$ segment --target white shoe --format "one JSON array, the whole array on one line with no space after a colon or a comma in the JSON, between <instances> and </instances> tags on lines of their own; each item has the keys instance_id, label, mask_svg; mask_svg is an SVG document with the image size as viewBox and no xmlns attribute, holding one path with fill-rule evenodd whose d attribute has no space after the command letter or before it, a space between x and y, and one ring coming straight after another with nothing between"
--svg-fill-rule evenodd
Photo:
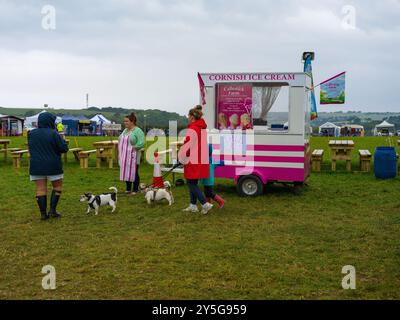
<instances>
[{"instance_id":1,"label":"white shoe","mask_svg":"<svg viewBox=\"0 0 400 320\"><path fill-rule=\"evenodd\" d=\"M207 214L213 207L213 205L209 203L205 203L207 204L203 205L201 213L203 214Z\"/></svg>"},{"instance_id":2,"label":"white shoe","mask_svg":"<svg viewBox=\"0 0 400 320\"><path fill-rule=\"evenodd\" d=\"M198 213L199 211L198 207L196 206L191 206L187 207L188 208L181 210L184 212Z\"/></svg>"}]
</instances>

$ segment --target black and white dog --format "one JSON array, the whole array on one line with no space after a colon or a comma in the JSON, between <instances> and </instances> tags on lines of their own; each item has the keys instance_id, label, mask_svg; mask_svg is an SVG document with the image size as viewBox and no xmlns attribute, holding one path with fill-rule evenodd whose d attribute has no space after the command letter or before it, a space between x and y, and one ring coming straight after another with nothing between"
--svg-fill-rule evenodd
<instances>
[{"instance_id":1,"label":"black and white dog","mask_svg":"<svg viewBox=\"0 0 400 320\"><path fill-rule=\"evenodd\" d=\"M114 213L116 209L117 200L117 196L118 190L114 187L108 188L114 192L108 193L104 193L100 195L94 195L90 193L86 193L81 196L80 201L81 202L87 202L88 204L88 209L86 213L89 214L91 210L91 209L95 210L95 215L98 215L99 208L102 206L108 205L112 207L112 213Z\"/></svg>"}]
</instances>

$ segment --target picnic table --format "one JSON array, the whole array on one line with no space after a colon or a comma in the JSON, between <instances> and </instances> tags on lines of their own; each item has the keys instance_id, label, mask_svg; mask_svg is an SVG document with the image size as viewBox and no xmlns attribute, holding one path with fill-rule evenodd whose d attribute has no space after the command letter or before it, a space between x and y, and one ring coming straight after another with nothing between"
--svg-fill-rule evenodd
<instances>
[{"instance_id":1,"label":"picnic table","mask_svg":"<svg viewBox=\"0 0 400 320\"><path fill-rule=\"evenodd\" d=\"M118 164L119 158L119 151L118 144L119 144L118 140L109 140L107 141L103 141L97 142L94 144L96 148L96 144L99 148L103 148L104 146L108 147L113 146L114 148L115 159ZM143 148L139 150L141 153L141 161L143 161L145 157L145 148Z\"/></svg>"},{"instance_id":2,"label":"picnic table","mask_svg":"<svg viewBox=\"0 0 400 320\"><path fill-rule=\"evenodd\" d=\"M336 161L346 161L346 170L350 172L351 172L352 168L352 152L355 146L354 141L350 140L332 140L329 142L329 146L331 150L332 171L336 171Z\"/></svg>"},{"instance_id":3,"label":"picnic table","mask_svg":"<svg viewBox=\"0 0 400 320\"><path fill-rule=\"evenodd\" d=\"M8 146L11 142L11 140L7 139L1 139L0 141L0 145L1 145L4 147L0 150L3 150L4 154L4 158L6 162L7 161L8 151Z\"/></svg>"},{"instance_id":4,"label":"picnic table","mask_svg":"<svg viewBox=\"0 0 400 320\"><path fill-rule=\"evenodd\" d=\"M115 156L118 162L118 140L110 140L108 141L102 141L96 142L93 144L96 149L96 167L99 168L101 167L101 161L107 160L106 161L108 162L109 168L113 168L113 148L115 151Z\"/></svg>"}]
</instances>

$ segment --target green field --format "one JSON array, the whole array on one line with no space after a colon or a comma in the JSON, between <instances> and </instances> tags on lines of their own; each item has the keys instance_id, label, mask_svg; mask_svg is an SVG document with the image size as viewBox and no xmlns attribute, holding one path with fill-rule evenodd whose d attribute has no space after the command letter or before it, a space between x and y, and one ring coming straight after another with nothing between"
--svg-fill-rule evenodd
<instances>
[{"instance_id":1,"label":"green field","mask_svg":"<svg viewBox=\"0 0 400 320\"><path fill-rule=\"evenodd\" d=\"M121 193L116 214L111 214L109 208L103 208L98 216L85 214L86 206L78 201L83 192L100 193L115 185L123 192L123 184L119 182L118 169L95 169L94 157L88 170L81 170L71 157L65 169L65 190L59 207L63 219L40 222L34 198L34 185L28 180L28 161L24 159L21 170L14 170L9 159L7 165L0 157L0 187L2 199L0 203L0 299L337 299L400 299L400 204L399 179L380 181L371 173L358 173L357 155L354 151L354 173L346 173L344 164L339 165L336 173L330 173L328 138L312 138L312 148L325 148L326 154L322 173L312 173L306 186L299 190L289 186L275 185L268 186L264 195L255 199L238 197L233 182L219 179L215 190L228 200L223 210L214 209L208 216L185 214L180 210L188 205L188 192L186 186L173 189L176 202L172 207L162 204L150 207L145 203L143 195L128 198ZM57 269L57 290L45 291L41 286L43 266L51 264ZM353 265L357 272L357 289L348 291L341 288L344 265ZM384 137L354 138L356 149L368 149L372 151L379 145L389 145ZM151 181L152 167L144 164L140 170L143 182ZM86 149L92 148L93 138L78 138L77 143ZM24 146L24 138L14 138L11 147ZM75 147L75 140L71 138L71 147Z\"/></svg>"}]
</instances>

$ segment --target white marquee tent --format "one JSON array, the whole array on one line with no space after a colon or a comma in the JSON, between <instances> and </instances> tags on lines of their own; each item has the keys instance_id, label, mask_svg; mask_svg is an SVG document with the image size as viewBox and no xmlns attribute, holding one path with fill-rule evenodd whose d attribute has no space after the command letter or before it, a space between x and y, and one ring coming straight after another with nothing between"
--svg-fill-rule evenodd
<instances>
[{"instance_id":1,"label":"white marquee tent","mask_svg":"<svg viewBox=\"0 0 400 320\"><path fill-rule=\"evenodd\" d=\"M29 117L26 117L24 124L25 128L26 128L29 130L33 129L37 127L38 119L39 115L42 113L47 112L45 109L37 114ZM62 121L62 118L57 116L56 121L56 123L58 123Z\"/></svg>"},{"instance_id":2,"label":"white marquee tent","mask_svg":"<svg viewBox=\"0 0 400 320\"><path fill-rule=\"evenodd\" d=\"M377 125L374 130L374 134L375 136L386 135L394 135L395 125L393 124L388 123L387 121L383 121L383 122Z\"/></svg>"},{"instance_id":3,"label":"white marquee tent","mask_svg":"<svg viewBox=\"0 0 400 320\"><path fill-rule=\"evenodd\" d=\"M319 127L319 134L325 136L332 136L336 137L340 136L340 134L341 128L338 126L330 122L327 122Z\"/></svg>"},{"instance_id":4,"label":"white marquee tent","mask_svg":"<svg viewBox=\"0 0 400 320\"><path fill-rule=\"evenodd\" d=\"M111 124L111 121L107 119L107 118L100 114L98 114L96 115L89 120L93 121L97 123L97 125L104 124Z\"/></svg>"}]
</instances>

